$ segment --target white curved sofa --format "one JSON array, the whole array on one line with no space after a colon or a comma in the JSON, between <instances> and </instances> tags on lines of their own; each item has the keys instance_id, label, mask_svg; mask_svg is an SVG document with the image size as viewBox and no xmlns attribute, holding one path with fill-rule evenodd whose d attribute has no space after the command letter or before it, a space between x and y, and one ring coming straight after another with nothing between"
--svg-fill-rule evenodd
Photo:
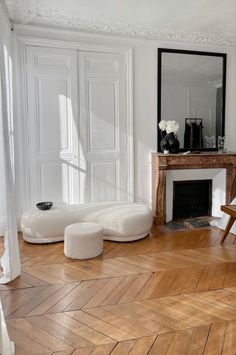
<instances>
[{"instance_id":1,"label":"white curved sofa","mask_svg":"<svg viewBox=\"0 0 236 355\"><path fill-rule=\"evenodd\" d=\"M64 240L64 231L67 226L74 223L83 222L92 222L100 224L104 230L104 239L122 242L137 240L143 238L149 234L152 223L152 212L146 205L133 203L112 202L114 203L99 203L64 205L56 206L49 210L41 211L36 208L25 211L21 218L21 230L25 241L32 243L52 243Z\"/></svg>"}]
</instances>

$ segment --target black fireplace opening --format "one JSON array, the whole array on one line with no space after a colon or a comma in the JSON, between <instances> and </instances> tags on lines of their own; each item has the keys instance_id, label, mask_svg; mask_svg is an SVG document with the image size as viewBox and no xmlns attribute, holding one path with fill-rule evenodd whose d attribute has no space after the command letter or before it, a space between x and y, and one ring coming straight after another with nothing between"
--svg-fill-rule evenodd
<instances>
[{"instance_id":1,"label":"black fireplace opening","mask_svg":"<svg viewBox=\"0 0 236 355\"><path fill-rule=\"evenodd\" d=\"M203 216L211 216L212 210L212 180L192 180L188 181L173 181L173 219L187 218L191 218Z\"/></svg>"}]
</instances>

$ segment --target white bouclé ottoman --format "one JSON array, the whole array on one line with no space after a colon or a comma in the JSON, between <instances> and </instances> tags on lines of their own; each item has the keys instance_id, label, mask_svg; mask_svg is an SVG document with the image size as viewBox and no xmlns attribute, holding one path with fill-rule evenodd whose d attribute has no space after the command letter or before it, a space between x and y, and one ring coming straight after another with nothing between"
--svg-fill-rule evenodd
<instances>
[{"instance_id":1,"label":"white boucl\u00e9 ottoman","mask_svg":"<svg viewBox=\"0 0 236 355\"><path fill-rule=\"evenodd\" d=\"M88 259L93 258L99 255L103 252L103 228L99 224L93 223L75 223L70 225L65 228L64 237L64 254L68 257L74 259Z\"/></svg>"}]
</instances>

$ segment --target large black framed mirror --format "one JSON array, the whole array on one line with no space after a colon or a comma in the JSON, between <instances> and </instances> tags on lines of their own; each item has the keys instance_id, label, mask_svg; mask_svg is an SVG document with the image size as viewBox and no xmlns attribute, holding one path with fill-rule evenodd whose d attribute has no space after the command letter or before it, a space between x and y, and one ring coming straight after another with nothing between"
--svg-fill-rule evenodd
<instances>
[{"instance_id":1,"label":"large black framed mirror","mask_svg":"<svg viewBox=\"0 0 236 355\"><path fill-rule=\"evenodd\" d=\"M224 136L225 126L225 107L226 85L226 61L227 55L222 53L182 50L176 49L158 48L158 125L161 120L175 120L179 125L178 137L180 144L180 151L198 151L217 150L217 136ZM161 131L158 128L158 151L160 152Z\"/></svg>"}]
</instances>

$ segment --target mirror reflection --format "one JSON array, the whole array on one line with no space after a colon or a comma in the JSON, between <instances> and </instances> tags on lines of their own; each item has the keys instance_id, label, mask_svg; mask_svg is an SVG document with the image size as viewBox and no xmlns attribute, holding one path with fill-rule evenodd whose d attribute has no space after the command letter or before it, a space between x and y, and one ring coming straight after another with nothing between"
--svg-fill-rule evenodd
<instances>
[{"instance_id":1,"label":"mirror reflection","mask_svg":"<svg viewBox=\"0 0 236 355\"><path fill-rule=\"evenodd\" d=\"M193 150L216 149L217 137L224 135L224 113L225 79L225 54L159 49L159 86L159 101L160 107L158 121L165 120L176 120L179 124L179 130L178 137L180 144L180 148L187 150Z\"/></svg>"}]
</instances>

